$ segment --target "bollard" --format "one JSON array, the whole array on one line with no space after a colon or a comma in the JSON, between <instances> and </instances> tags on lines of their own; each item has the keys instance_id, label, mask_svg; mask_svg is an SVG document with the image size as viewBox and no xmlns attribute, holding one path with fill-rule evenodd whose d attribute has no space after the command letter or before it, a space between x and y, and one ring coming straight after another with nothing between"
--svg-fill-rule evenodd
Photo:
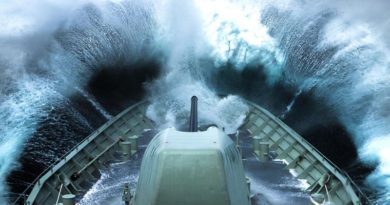
<instances>
[{"instance_id":1,"label":"bollard","mask_svg":"<svg viewBox=\"0 0 390 205\"><path fill-rule=\"evenodd\" d=\"M258 155L260 160L263 161L268 161L269 159L269 143L265 142L260 142L259 145L259 155Z\"/></svg>"},{"instance_id":2,"label":"bollard","mask_svg":"<svg viewBox=\"0 0 390 205\"><path fill-rule=\"evenodd\" d=\"M270 152L269 143L267 142L265 142L264 138L262 138L258 136L254 136L253 139L253 149L255 154L259 157L260 161L266 161L270 159L269 152Z\"/></svg>"},{"instance_id":3,"label":"bollard","mask_svg":"<svg viewBox=\"0 0 390 205\"><path fill-rule=\"evenodd\" d=\"M123 195L122 196L122 200L125 204L126 205L130 205L130 203L132 196L130 190L129 185L130 184L126 183L124 185Z\"/></svg>"},{"instance_id":4,"label":"bollard","mask_svg":"<svg viewBox=\"0 0 390 205\"><path fill-rule=\"evenodd\" d=\"M250 178L246 177L246 181L248 188L248 189L250 193L250 188L251 182Z\"/></svg>"},{"instance_id":5,"label":"bollard","mask_svg":"<svg viewBox=\"0 0 390 205\"><path fill-rule=\"evenodd\" d=\"M262 138L258 136L254 136L253 139L253 150L257 156L258 154L259 156L260 150L260 146L259 144Z\"/></svg>"},{"instance_id":6,"label":"bollard","mask_svg":"<svg viewBox=\"0 0 390 205\"><path fill-rule=\"evenodd\" d=\"M120 147L122 152L122 156L124 160L129 160L131 156L132 152L132 143L129 141L123 141L119 142L119 144Z\"/></svg>"},{"instance_id":7,"label":"bollard","mask_svg":"<svg viewBox=\"0 0 390 205\"><path fill-rule=\"evenodd\" d=\"M75 195L71 194L65 194L67 195L62 195L63 205L75 205Z\"/></svg>"},{"instance_id":8,"label":"bollard","mask_svg":"<svg viewBox=\"0 0 390 205\"><path fill-rule=\"evenodd\" d=\"M311 194L310 199L313 205L314 204L323 204L325 201L325 196L323 194L319 193L313 193L315 194Z\"/></svg>"},{"instance_id":9,"label":"bollard","mask_svg":"<svg viewBox=\"0 0 390 205\"><path fill-rule=\"evenodd\" d=\"M251 181L249 177L245 176L247 186L248 190L248 198L250 201L253 196L251 193L251 191L250 187Z\"/></svg>"},{"instance_id":10,"label":"bollard","mask_svg":"<svg viewBox=\"0 0 390 205\"><path fill-rule=\"evenodd\" d=\"M139 137L137 135L133 135L133 136L128 137L128 139L131 143L131 154L133 154L137 152L138 150L138 141Z\"/></svg>"}]
</instances>

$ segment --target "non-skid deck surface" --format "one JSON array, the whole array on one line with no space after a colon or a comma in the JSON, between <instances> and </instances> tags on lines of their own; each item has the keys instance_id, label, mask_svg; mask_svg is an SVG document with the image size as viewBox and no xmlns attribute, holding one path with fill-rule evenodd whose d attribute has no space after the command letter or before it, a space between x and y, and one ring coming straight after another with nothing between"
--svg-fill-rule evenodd
<instances>
[{"instance_id":1,"label":"non-skid deck surface","mask_svg":"<svg viewBox=\"0 0 390 205\"><path fill-rule=\"evenodd\" d=\"M288 170L284 169L285 165L281 162L275 161L261 162L253 155L250 136L246 133L242 132L239 137L243 155L243 162L246 175L251 181L252 205L283 205L287 204L302 205L310 205L309 196L303 190L303 183L294 178ZM123 186L125 182L130 184L131 189L135 189L138 177L142 157L147 145L157 132L149 131L142 134L140 141L140 150L137 156L127 162L121 162L113 163L108 167L102 171L102 176L94 186L86 193L78 205L86 205L93 204L102 205L109 204L116 205L121 205ZM235 140L234 135L231 139Z\"/></svg>"}]
</instances>

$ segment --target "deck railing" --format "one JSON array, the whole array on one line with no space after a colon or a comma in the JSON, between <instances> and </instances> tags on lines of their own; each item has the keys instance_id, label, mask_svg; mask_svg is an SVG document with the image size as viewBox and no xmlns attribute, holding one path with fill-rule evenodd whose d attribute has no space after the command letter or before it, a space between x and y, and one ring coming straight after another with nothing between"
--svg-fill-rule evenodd
<instances>
[{"instance_id":1,"label":"deck railing","mask_svg":"<svg viewBox=\"0 0 390 205\"><path fill-rule=\"evenodd\" d=\"M89 142L96 138L100 134L107 128L113 124L124 115L129 112L135 108L139 106L147 103L147 101L142 101L140 102L135 104L126 109L119 114L109 120L79 143L74 147L66 153L56 160L49 166L40 174L37 176L33 182L29 184L27 188L21 193L19 195L12 203L12 205L16 205L25 204L25 200L27 199L29 193L33 190L34 186L40 186L44 185L42 183L38 183L41 178L47 174L51 173L55 173L53 169L55 165L64 160L66 161L66 156L75 151L81 150L82 146L87 142Z\"/></svg>"}]
</instances>

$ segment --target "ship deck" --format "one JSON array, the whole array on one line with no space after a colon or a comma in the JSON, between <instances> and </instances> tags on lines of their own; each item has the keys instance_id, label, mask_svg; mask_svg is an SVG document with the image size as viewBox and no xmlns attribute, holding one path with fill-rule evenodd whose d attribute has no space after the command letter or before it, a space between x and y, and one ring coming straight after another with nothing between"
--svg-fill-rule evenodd
<instances>
[{"instance_id":1,"label":"ship deck","mask_svg":"<svg viewBox=\"0 0 390 205\"><path fill-rule=\"evenodd\" d=\"M246 176L250 178L251 182L252 205L284 205L289 203L299 205L310 205L309 195L304 190L307 188L303 182L298 180L285 168L287 166L281 161L273 161L263 162L259 161L253 153L251 145L251 138L248 132L240 132L239 139L239 143L242 149L243 161ZM117 161L111 162L107 167L101 170L101 177L84 196L80 198L79 204L82 205L94 204L98 205L111 204L122 204L122 194L124 183L129 183L131 189L135 190L137 182L139 171L143 155L147 145L156 133L156 131L150 130L144 132L140 140L140 145L138 153L130 160L125 162ZM232 140L236 140L236 136L231 136Z\"/></svg>"},{"instance_id":2,"label":"ship deck","mask_svg":"<svg viewBox=\"0 0 390 205\"><path fill-rule=\"evenodd\" d=\"M263 204L310 204L309 195L314 193L324 196L333 203L339 205L352 205L371 204L367 198L345 172L336 166L296 132L266 110L253 103L246 101L250 109L240 129L239 142L242 152L245 173L251 180L251 190L253 205ZM156 126L153 122L146 117L147 102L143 101L128 108L101 126L45 171L15 200L13 204L33 204L46 205L55 204L59 195L70 194L75 194L80 205L95 204L121 204L122 194L124 183L130 183L131 189L135 189L142 157L147 145L158 130L146 130ZM131 153L131 160L124 162L113 156L120 151L118 144L123 137L129 137L139 135L139 146L136 153ZM264 140L269 146L270 152L277 160L263 162L259 161L253 153L253 149L251 144L255 142L254 137ZM236 142L236 135L231 135L232 139Z\"/></svg>"}]
</instances>

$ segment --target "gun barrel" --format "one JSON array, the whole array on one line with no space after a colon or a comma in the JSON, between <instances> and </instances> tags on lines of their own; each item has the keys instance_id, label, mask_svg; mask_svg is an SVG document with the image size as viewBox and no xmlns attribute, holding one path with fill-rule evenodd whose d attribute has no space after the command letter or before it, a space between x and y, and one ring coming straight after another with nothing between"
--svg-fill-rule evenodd
<instances>
[{"instance_id":1,"label":"gun barrel","mask_svg":"<svg viewBox=\"0 0 390 205\"><path fill-rule=\"evenodd\" d=\"M191 99L191 106L190 119L189 132L197 132L198 130L198 122L197 104L198 98L195 96L194 95Z\"/></svg>"}]
</instances>

